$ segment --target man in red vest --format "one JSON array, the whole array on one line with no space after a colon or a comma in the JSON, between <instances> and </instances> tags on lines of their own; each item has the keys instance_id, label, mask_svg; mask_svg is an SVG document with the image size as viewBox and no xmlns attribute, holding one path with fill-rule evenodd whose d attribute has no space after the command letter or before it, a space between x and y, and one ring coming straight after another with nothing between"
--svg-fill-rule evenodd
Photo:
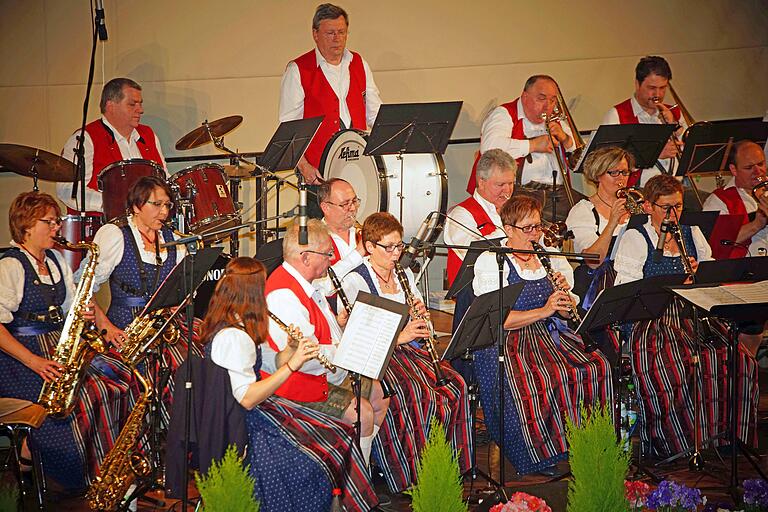
<instances>
[{"instance_id":1,"label":"man in red vest","mask_svg":"<svg viewBox=\"0 0 768 512\"><path fill-rule=\"evenodd\" d=\"M279 122L316 117L324 114L324 119L298 166L307 184L316 186L322 178L322 172L318 170L323 151L331 137L340 130L348 129L365 130L373 124L381 104L381 99L368 64L359 54L346 49L349 19L347 13L340 7L330 4L320 4L316 10L312 24L312 35L317 47L288 63L282 78L279 107ZM310 201L311 216L321 217L314 203Z\"/></svg>"},{"instance_id":2,"label":"man in red vest","mask_svg":"<svg viewBox=\"0 0 768 512\"><path fill-rule=\"evenodd\" d=\"M681 135L687 127L681 116L681 110L675 105L666 104L663 102L672 74L670 66L664 58L657 56L648 56L641 59L638 63L635 70L635 92L632 97L614 106L607 112L602 121L602 125L619 124L661 124L663 116L665 123L680 124L677 135ZM678 141L677 145L670 139L661 153L656 167L635 172L630 176L629 185L642 187L651 177L669 171L679 150L683 151Z\"/></svg>"},{"instance_id":3,"label":"man in red vest","mask_svg":"<svg viewBox=\"0 0 768 512\"><path fill-rule=\"evenodd\" d=\"M321 221L312 218L307 224L308 245L298 245L298 223L290 226L283 240L284 263L272 272L266 283L266 300L268 309L286 324L294 326L306 337L320 344L320 352L332 361L342 334L342 328L346 323L348 314L342 309L338 316L333 313L323 293L311 284L317 279L325 275L333 254L333 246L327 229ZM339 368L332 374L320 362L313 360L303 365L300 371L295 371L276 392L278 396L299 402L303 405L331 415L352 425L356 417L353 395L346 370ZM379 382L363 379L361 407L361 447L368 462L372 442L387 412L389 399L384 398ZM262 345L263 359L262 371L268 375L285 363L279 354L289 342L287 334L270 321L268 343Z\"/></svg>"},{"instance_id":4,"label":"man in red vest","mask_svg":"<svg viewBox=\"0 0 768 512\"><path fill-rule=\"evenodd\" d=\"M102 215L102 195L98 188L97 178L100 171L114 162L130 159L142 159L154 161L165 168L165 163L158 138L149 126L139 123L144 110L141 85L128 78L114 78L104 85L100 101L101 118L85 125L85 139L83 143L86 187L85 206L89 216L93 215L98 216ZM67 205L69 214L75 214L79 208L80 192L72 199L72 183L58 183L57 188L57 197ZM74 162L75 158L74 150L77 144L78 130L70 136L61 152L62 157Z\"/></svg>"}]
</instances>

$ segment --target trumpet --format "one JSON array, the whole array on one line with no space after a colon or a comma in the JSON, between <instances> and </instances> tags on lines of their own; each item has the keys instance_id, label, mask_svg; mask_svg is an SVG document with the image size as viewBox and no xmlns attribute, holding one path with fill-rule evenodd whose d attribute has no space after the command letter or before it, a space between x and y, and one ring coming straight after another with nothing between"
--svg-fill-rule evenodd
<instances>
[{"instance_id":1,"label":"trumpet","mask_svg":"<svg viewBox=\"0 0 768 512\"><path fill-rule=\"evenodd\" d=\"M762 198L768 198L768 177L764 176L758 176L757 178L758 184L752 187L751 193L754 198L759 201Z\"/></svg>"},{"instance_id":2,"label":"trumpet","mask_svg":"<svg viewBox=\"0 0 768 512\"><path fill-rule=\"evenodd\" d=\"M538 255L539 260L546 271L547 277L550 281L555 289L561 291L567 291L557 286L555 279L554 271L551 265L550 259L548 256ZM582 320L575 303L572 297L568 293L570 304L568 308L571 318L575 323L580 324ZM534 250L539 251L544 251L543 247L536 242L531 241L531 244Z\"/></svg>"},{"instance_id":3,"label":"trumpet","mask_svg":"<svg viewBox=\"0 0 768 512\"><path fill-rule=\"evenodd\" d=\"M273 313L268 311L269 316L278 326L282 330L288 335L290 339L297 343L304 337L300 330L294 327L289 326ZM321 353L319 353L315 358L319 361L322 366L332 373L336 373L336 367L326 356Z\"/></svg>"},{"instance_id":4,"label":"trumpet","mask_svg":"<svg viewBox=\"0 0 768 512\"><path fill-rule=\"evenodd\" d=\"M645 213L642 207L642 204L645 200L642 191L634 187L626 187L624 188L620 188L616 193L616 197L620 199L622 198L626 198L625 208L628 213L632 215L639 215Z\"/></svg>"}]
</instances>

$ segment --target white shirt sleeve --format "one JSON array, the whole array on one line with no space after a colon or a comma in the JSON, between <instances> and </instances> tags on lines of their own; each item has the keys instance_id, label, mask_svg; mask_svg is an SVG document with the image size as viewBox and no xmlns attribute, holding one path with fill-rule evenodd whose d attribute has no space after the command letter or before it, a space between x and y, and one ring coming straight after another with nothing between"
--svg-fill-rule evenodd
<instances>
[{"instance_id":1,"label":"white shirt sleeve","mask_svg":"<svg viewBox=\"0 0 768 512\"><path fill-rule=\"evenodd\" d=\"M364 70L366 81L366 93L365 100L367 125L369 129L373 126L380 107L382 103L379 91L369 66L366 60L361 58L363 63Z\"/></svg>"},{"instance_id":2,"label":"white shirt sleeve","mask_svg":"<svg viewBox=\"0 0 768 512\"><path fill-rule=\"evenodd\" d=\"M303 118L304 110L304 93L297 64L293 60L287 64L281 83L279 105L279 121L282 122L299 119Z\"/></svg>"},{"instance_id":3,"label":"white shirt sleeve","mask_svg":"<svg viewBox=\"0 0 768 512\"><path fill-rule=\"evenodd\" d=\"M243 398L248 388L257 378L253 368L256 361L256 345L249 335L243 330L235 328L225 328L218 332L211 342L211 359L217 365L227 369L232 389L232 393L238 404Z\"/></svg>"},{"instance_id":4,"label":"white shirt sleeve","mask_svg":"<svg viewBox=\"0 0 768 512\"><path fill-rule=\"evenodd\" d=\"M617 276L615 282L616 285L643 279L643 268L647 259L649 256L646 242L642 234L636 229L627 229L623 235L619 240L614 263L614 268L617 272Z\"/></svg>"},{"instance_id":5,"label":"white shirt sleeve","mask_svg":"<svg viewBox=\"0 0 768 512\"><path fill-rule=\"evenodd\" d=\"M714 194L710 194L704 202L703 205L703 210L708 211L717 211L724 214L728 214L728 207L718 196Z\"/></svg>"},{"instance_id":6,"label":"white shirt sleeve","mask_svg":"<svg viewBox=\"0 0 768 512\"><path fill-rule=\"evenodd\" d=\"M475 263L474 270L474 275L472 283L474 294L477 296L499 289L498 266L495 254L491 252L487 251L479 256ZM506 285L509 274L509 267L505 261L503 272L504 285Z\"/></svg>"},{"instance_id":7,"label":"white shirt sleeve","mask_svg":"<svg viewBox=\"0 0 768 512\"><path fill-rule=\"evenodd\" d=\"M709 261L713 259L712 254L712 250L705 236L698 226L692 226L692 236L696 250L697 258L696 258L698 262L705 261Z\"/></svg>"},{"instance_id":8,"label":"white shirt sleeve","mask_svg":"<svg viewBox=\"0 0 768 512\"><path fill-rule=\"evenodd\" d=\"M582 252L596 242L599 236L597 233L599 226L595 224L595 216L593 212L593 204L588 200L582 200L571 209L566 220L567 228L573 233L574 237L573 241L574 247L574 252L578 253Z\"/></svg>"},{"instance_id":9,"label":"white shirt sleeve","mask_svg":"<svg viewBox=\"0 0 768 512\"><path fill-rule=\"evenodd\" d=\"M601 125L613 125L620 124L620 120L619 117L618 112L614 106L604 115Z\"/></svg>"},{"instance_id":10,"label":"white shirt sleeve","mask_svg":"<svg viewBox=\"0 0 768 512\"><path fill-rule=\"evenodd\" d=\"M102 196L101 192L90 189L87 185L91 180L93 172L94 146L91 138L87 131L85 134L83 148L85 171L85 179L86 187L85 191L86 211L102 211ZM62 201L67 207L77 210L81 195L79 187L75 198L71 198L72 186L72 182L62 182L56 184L56 192L58 199ZM61 153L62 157L74 163L75 159L74 150L77 144L78 130L69 137L64 146Z\"/></svg>"},{"instance_id":11,"label":"white shirt sleeve","mask_svg":"<svg viewBox=\"0 0 768 512\"><path fill-rule=\"evenodd\" d=\"M342 281L342 287L351 304L354 305L358 295L361 291L367 293L371 292L369 287L363 278L356 272L352 272L345 276Z\"/></svg>"},{"instance_id":12,"label":"white shirt sleeve","mask_svg":"<svg viewBox=\"0 0 768 512\"><path fill-rule=\"evenodd\" d=\"M482 153L495 148L501 149L507 152L514 158L519 158L525 156L530 153L530 144L528 140L519 140L511 138L511 134L513 125L511 116L505 107L500 106L492 110L482 123L480 151Z\"/></svg>"},{"instance_id":13,"label":"white shirt sleeve","mask_svg":"<svg viewBox=\"0 0 768 512\"><path fill-rule=\"evenodd\" d=\"M0 323L7 324L13 320L13 313L17 312L20 304L23 299L25 278L24 268L20 261L15 258L8 257L0 259ZM72 272L61 253L54 250L54 255L64 275L60 275L57 266L47 258L51 273L51 277L45 276L41 277L41 281L46 284L57 283L63 278L65 286L65 299L61 307L65 315L70 309L74 292Z\"/></svg>"},{"instance_id":14,"label":"white shirt sleeve","mask_svg":"<svg viewBox=\"0 0 768 512\"><path fill-rule=\"evenodd\" d=\"M93 242L99 246L99 254L94 276L94 293L99 289L102 284L108 281L115 268L122 260L124 249L124 242L122 233L119 227L111 223L107 223L98 230L94 236ZM75 282L79 282L86 267L93 255L89 252L86 257L82 261L79 268L74 275Z\"/></svg>"}]
</instances>

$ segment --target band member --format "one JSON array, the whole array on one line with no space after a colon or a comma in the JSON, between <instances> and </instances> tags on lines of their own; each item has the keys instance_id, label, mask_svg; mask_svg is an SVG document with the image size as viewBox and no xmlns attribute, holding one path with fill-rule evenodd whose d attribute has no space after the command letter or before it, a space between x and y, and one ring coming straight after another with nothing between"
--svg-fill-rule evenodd
<instances>
[{"instance_id":1,"label":"band member","mask_svg":"<svg viewBox=\"0 0 768 512\"><path fill-rule=\"evenodd\" d=\"M521 474L540 472L549 475L556 474L555 463L567 459L566 418L579 422L580 407L598 404L610 404L612 400L612 382L610 365L601 351L586 352L581 338L567 327L565 321L578 298L569 293L573 276L569 263L552 249L551 266L553 272L548 273L539 257L531 254L513 254L505 258L504 273L505 284L524 283L524 288L504 322L504 328L510 331L505 343L504 427L504 454ZM503 243L508 248L530 250L541 235L541 206L535 198L525 195L515 195L503 205L500 215L507 238ZM492 439L500 440L498 408L498 348L493 345L475 352L475 371L479 380L481 403ZM499 289L499 273L495 253L485 252L476 260L473 286L477 295Z\"/></svg>"},{"instance_id":2,"label":"band member","mask_svg":"<svg viewBox=\"0 0 768 512\"><path fill-rule=\"evenodd\" d=\"M612 107L605 115L601 124L605 125L618 124L659 124L664 123L677 124L681 127L675 133L680 136L688 126L682 118L679 106L663 103L669 82L672 78L671 68L665 59L659 56L647 56L640 60L635 69L635 91L632 97ZM668 173L672 168L676 156L681 149L681 144L670 139L659 156L659 160L655 168L635 171L628 182L630 186L644 186L648 179L661 173Z\"/></svg>"},{"instance_id":3,"label":"band member","mask_svg":"<svg viewBox=\"0 0 768 512\"><path fill-rule=\"evenodd\" d=\"M341 307L338 317L332 311L323 293L312 285L315 280L325 275L333 254L333 245L326 226L318 220L311 219L307 225L308 245L299 245L299 223L290 226L283 240L284 262L268 278L266 288L268 309L286 324L293 326L310 340L319 342L321 354L332 361L347 318L347 312ZM275 393L279 396L299 402L305 406L329 414L347 424L353 424L356 418L355 402L347 372L339 367L333 373L318 361L313 360L294 373ZM386 414L389 400L383 397L381 386L377 381L363 378L361 397L361 448L367 464L372 443ZM288 342L288 334L270 321L268 344L263 347L262 376L266 377L276 372L285 361L283 352Z\"/></svg>"},{"instance_id":4,"label":"band member","mask_svg":"<svg viewBox=\"0 0 768 512\"><path fill-rule=\"evenodd\" d=\"M564 155L575 148L573 137L565 121L553 121L548 124L557 147L552 146L543 115L552 116L554 107L557 103L557 85L552 77L545 75L534 75L527 79L521 97L493 109L482 123L480 150L481 154L493 148L503 149L517 161L516 187L518 191L524 191L539 198L545 206L544 218L549 221L564 221L570 208L554 151L559 151ZM474 172L468 185L468 192L474 192ZM581 195L574 191L575 200L581 199ZM556 202L556 218L552 218Z\"/></svg>"},{"instance_id":5,"label":"band member","mask_svg":"<svg viewBox=\"0 0 768 512\"><path fill-rule=\"evenodd\" d=\"M279 355L285 362L268 377L261 378L262 348L268 333L268 319L264 293L266 274L264 266L254 258L240 257L228 262L224 275L217 285L202 327L202 339L206 344L205 353L214 363L227 369L234 398L247 410L245 418L248 432L248 469L255 482L254 493L263 511L303 511L329 510L334 487L340 489L345 510L368 510L376 505L376 496L371 487L361 453L350 440L353 430L327 415L274 396L275 391L319 353L319 344L304 337L299 343L289 342Z\"/></svg>"},{"instance_id":6,"label":"band member","mask_svg":"<svg viewBox=\"0 0 768 512\"><path fill-rule=\"evenodd\" d=\"M65 368L51 359L58 344L66 315L71 307L75 290L71 271L59 252L52 250L60 223L61 210L54 198L45 193L27 192L16 197L10 206L9 221L13 247L7 251L0 261L0 396L36 402L44 381L51 382L61 378ZM129 390L125 384L111 379L92 366L86 371L74 412L61 420L48 416L39 429L32 429L29 435L40 451L45 475L65 492L81 492L95 476L100 463L119 433L121 408L128 406L122 399ZM29 459L29 452L26 448L22 454Z\"/></svg>"},{"instance_id":7,"label":"band member","mask_svg":"<svg viewBox=\"0 0 768 512\"><path fill-rule=\"evenodd\" d=\"M114 78L104 85L100 101L101 118L86 125L83 144L86 188L85 195L85 208L90 216L102 216L102 195L98 188L97 178L101 170L114 162L130 159L138 159L151 160L165 168L165 163L159 140L151 128L139 123L144 111L141 85L128 78ZM72 199L72 183L57 183L57 196L69 209L69 213L74 214L79 208L80 192ZM77 145L78 130L69 137L62 150L61 156L71 161L75 161L74 151Z\"/></svg>"},{"instance_id":8,"label":"band member","mask_svg":"<svg viewBox=\"0 0 768 512\"><path fill-rule=\"evenodd\" d=\"M708 439L726 431L728 419L728 398L724 394L728 387L726 346L717 322L710 322L712 336L695 336L705 327L693 325L691 312L685 309L680 301L675 298L660 318L636 323L628 340L635 385L639 396L641 440L652 455L667 456L681 452L693 445L695 407L701 407L701 439ZM676 224L682 209L683 193L682 184L672 176L660 175L650 179L643 190L645 199L644 208L650 219L643 225L627 229L620 239L614 264L617 274L616 285L655 276L687 273L676 238L666 232L662 254L654 257L664 219ZM738 403L730 404L737 415L737 434L742 441L749 442L755 431L758 392L755 360L740 347L737 357L738 368L737 385ZM690 261L690 269L695 273L699 261L711 260L711 249L699 228L682 225L678 227ZM700 402L694 397L693 378L700 381ZM693 361L698 353L700 372L697 376Z\"/></svg>"},{"instance_id":9,"label":"band member","mask_svg":"<svg viewBox=\"0 0 768 512\"><path fill-rule=\"evenodd\" d=\"M461 471L468 469L471 462L471 441L469 437L470 420L466 386L461 376L445 363L439 364L438 376L428 350L414 346L410 342L430 337L430 332L424 320L412 317L398 337L398 345L388 366L385 378L389 389L393 391L385 421L374 443L374 454L391 492L401 492L416 483L417 462L427 441L432 418L438 419L445 428L448 440L457 452ZM395 268L404 247L402 239L403 227L393 215L384 212L371 214L363 223L362 238L369 255L362 264L344 278L343 287L350 302L354 302L361 291L403 303L407 303L405 292L396 275ZM411 270L406 268L405 273L418 315L425 317L428 313L417 287ZM439 377L447 379L447 384L439 386L435 383Z\"/></svg>"},{"instance_id":10,"label":"band member","mask_svg":"<svg viewBox=\"0 0 768 512\"><path fill-rule=\"evenodd\" d=\"M381 104L381 100L369 66L359 54L346 49L349 24L349 18L345 10L332 4L327 3L317 6L312 23L312 34L316 47L288 63L282 78L279 107L279 122L325 115L324 119L307 151L300 161L298 167L307 184L318 185L323 175L318 169L323 150L334 133L347 128L364 130L373 124ZM311 216L321 217L321 212L315 210Z\"/></svg>"}]
</instances>

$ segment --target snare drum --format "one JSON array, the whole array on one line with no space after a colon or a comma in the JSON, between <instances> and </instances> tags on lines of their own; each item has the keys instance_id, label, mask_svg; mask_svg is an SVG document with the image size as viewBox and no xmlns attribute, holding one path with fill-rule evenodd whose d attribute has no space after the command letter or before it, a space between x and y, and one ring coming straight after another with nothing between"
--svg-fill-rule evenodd
<instances>
[{"instance_id":1,"label":"snare drum","mask_svg":"<svg viewBox=\"0 0 768 512\"><path fill-rule=\"evenodd\" d=\"M197 235L238 224L240 219L231 196L226 175L222 166L211 163L206 163L186 168L171 176L171 180L177 187L180 196L177 201L184 197L188 197L190 189L194 189L194 194L192 198L192 211L189 221L189 230Z\"/></svg>"},{"instance_id":2,"label":"snare drum","mask_svg":"<svg viewBox=\"0 0 768 512\"><path fill-rule=\"evenodd\" d=\"M98 176L98 186L102 193L103 212L107 222L126 214L128 190L139 179L146 176L156 176L165 179L166 173L162 166L153 161L141 159L130 159L113 163L103 169Z\"/></svg>"},{"instance_id":3,"label":"snare drum","mask_svg":"<svg viewBox=\"0 0 768 512\"><path fill-rule=\"evenodd\" d=\"M71 243L82 242L81 237L81 228L82 218L85 221L85 241L90 243L93 239L95 234L103 224L103 217L99 216L87 216L83 218L78 215L67 215L62 218L61 235ZM57 250L61 252L73 272L77 270L85 256L87 251L83 250L79 250L71 251L57 246Z\"/></svg>"},{"instance_id":4,"label":"snare drum","mask_svg":"<svg viewBox=\"0 0 768 512\"><path fill-rule=\"evenodd\" d=\"M438 154L402 154L402 160L396 155L387 155L380 157L364 156L363 151L367 142L365 134L355 130L340 131L330 140L323 153L319 167L325 179L342 178L350 183L361 201L358 217L361 221L370 214L379 211L387 211L399 219L404 228L403 239L408 240L416 234L421 224L430 212L436 211L445 214L448 200L447 177L442 156ZM442 230L444 216L433 215L426 242L431 242L437 239Z\"/></svg>"}]
</instances>

